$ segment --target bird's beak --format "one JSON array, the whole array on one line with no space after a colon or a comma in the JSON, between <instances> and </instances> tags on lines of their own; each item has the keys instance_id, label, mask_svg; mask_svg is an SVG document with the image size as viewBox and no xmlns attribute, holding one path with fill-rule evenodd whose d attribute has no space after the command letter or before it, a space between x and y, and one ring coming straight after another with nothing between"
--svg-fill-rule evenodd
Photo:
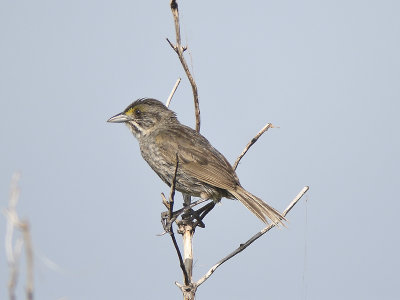
<instances>
[{"instance_id":1,"label":"bird's beak","mask_svg":"<svg viewBox=\"0 0 400 300\"><path fill-rule=\"evenodd\" d=\"M126 122L130 120L130 118L123 113L120 113L112 117L108 120L107 121L107 122L116 123L121 123Z\"/></svg>"}]
</instances>

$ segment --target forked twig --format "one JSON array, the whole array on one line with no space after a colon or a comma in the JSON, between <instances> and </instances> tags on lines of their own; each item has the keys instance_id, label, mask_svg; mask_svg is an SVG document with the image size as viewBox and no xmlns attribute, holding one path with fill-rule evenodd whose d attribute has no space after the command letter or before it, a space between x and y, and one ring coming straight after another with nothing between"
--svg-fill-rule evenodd
<instances>
[{"instance_id":1,"label":"forked twig","mask_svg":"<svg viewBox=\"0 0 400 300\"><path fill-rule=\"evenodd\" d=\"M215 270L225 262L244 250L256 240L266 233L271 229L276 226L276 225L272 223L250 238L249 240L242 244L234 251L222 259L216 264L212 267L210 269L206 274L195 283L196 288L206 281L215 271ZM288 213L307 191L308 191L309 187L305 186L293 200L289 205L284 211L281 215L286 216Z\"/></svg>"},{"instance_id":2,"label":"forked twig","mask_svg":"<svg viewBox=\"0 0 400 300\"><path fill-rule=\"evenodd\" d=\"M273 125L271 123L267 123L257 134L246 146L242 152L238 157L234 163L233 165L233 169L236 170L240 161L244 156L253 144L260 138L262 134L272 127L273 129Z\"/></svg>"},{"instance_id":3,"label":"forked twig","mask_svg":"<svg viewBox=\"0 0 400 300\"><path fill-rule=\"evenodd\" d=\"M200 111L197 86L188 66L183 54L187 47L182 47L181 42L179 15L178 5L176 0L170 0L170 7L174 18L176 37L176 45L173 45L171 41L167 38L166 40L175 52L176 52L184 70L188 78L192 88L193 97L195 109L196 123L196 131L200 133Z\"/></svg>"}]
</instances>

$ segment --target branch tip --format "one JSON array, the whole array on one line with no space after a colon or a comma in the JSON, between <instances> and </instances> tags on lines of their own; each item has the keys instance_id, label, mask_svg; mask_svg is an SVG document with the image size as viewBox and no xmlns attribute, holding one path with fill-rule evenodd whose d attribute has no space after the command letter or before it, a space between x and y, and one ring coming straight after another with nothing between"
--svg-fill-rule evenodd
<instances>
[{"instance_id":1,"label":"branch tip","mask_svg":"<svg viewBox=\"0 0 400 300\"><path fill-rule=\"evenodd\" d=\"M238 157L234 163L233 165L233 169L236 170L240 161L244 156L250 148L261 136L263 134L270 128L274 128L274 127L271 123L267 123L251 140L246 146L242 152Z\"/></svg>"},{"instance_id":2,"label":"branch tip","mask_svg":"<svg viewBox=\"0 0 400 300\"><path fill-rule=\"evenodd\" d=\"M172 89L170 94L166 102L166 107L169 107L171 101L173 96L175 93L175 92L181 81L181 78L178 78L173 88Z\"/></svg>"},{"instance_id":3,"label":"branch tip","mask_svg":"<svg viewBox=\"0 0 400 300\"><path fill-rule=\"evenodd\" d=\"M271 229L277 225L272 223L254 235L247 241L243 243L235 250L215 264L213 267L211 267L207 273L195 283L195 286L199 286L203 283L214 273L217 268L230 259L241 252L249 246L255 241ZM283 212L283 216L286 216L288 212L292 209L295 204L297 204L304 194L308 191L309 187L307 186L302 189L289 205Z\"/></svg>"},{"instance_id":4,"label":"branch tip","mask_svg":"<svg viewBox=\"0 0 400 300\"><path fill-rule=\"evenodd\" d=\"M187 47L188 46L182 47L181 42L180 26L179 19L179 14L178 5L175 0L171 0L170 5L172 13L174 19L176 38L176 43L175 47L167 38L167 40L171 46L177 54L183 68L190 83L192 88L193 98L195 108L196 126L196 131L200 133L200 110L199 103L197 86L195 81L190 71L184 56L183 54Z\"/></svg>"}]
</instances>

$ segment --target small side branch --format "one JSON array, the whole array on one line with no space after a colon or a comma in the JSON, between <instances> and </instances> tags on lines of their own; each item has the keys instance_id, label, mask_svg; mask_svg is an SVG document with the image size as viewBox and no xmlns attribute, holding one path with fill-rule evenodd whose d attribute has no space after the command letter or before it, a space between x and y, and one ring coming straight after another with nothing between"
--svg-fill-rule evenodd
<instances>
[{"instance_id":1,"label":"small side branch","mask_svg":"<svg viewBox=\"0 0 400 300\"><path fill-rule=\"evenodd\" d=\"M215 271L217 268L230 259L241 252L254 242L256 240L266 233L276 225L274 224L270 224L270 225L266 227L249 239L249 240L242 244L234 251L222 259L216 264L201 278L195 284L196 288L206 281ZM302 197L308 190L310 188L306 185L299 193L284 211L282 215L286 216L288 213L294 206Z\"/></svg>"},{"instance_id":2,"label":"small side branch","mask_svg":"<svg viewBox=\"0 0 400 300\"><path fill-rule=\"evenodd\" d=\"M170 0L170 6L174 20L175 25L176 39L176 46L167 38L168 43L177 54L179 59L191 85L192 89L193 96L195 109L196 125L196 131L200 133L200 110L198 96L198 91L197 86L188 66L183 54L187 47L182 47L181 42L179 15L178 5L176 0Z\"/></svg>"},{"instance_id":3,"label":"small side branch","mask_svg":"<svg viewBox=\"0 0 400 300\"><path fill-rule=\"evenodd\" d=\"M171 100L175 92L181 81L181 78L178 78L168 98L165 105L167 107L169 107Z\"/></svg>"},{"instance_id":4,"label":"small side branch","mask_svg":"<svg viewBox=\"0 0 400 300\"><path fill-rule=\"evenodd\" d=\"M246 146L242 152L236 160L233 165L233 169L236 170L240 161L244 156L250 148L261 136L264 133L270 128L273 128L273 126L271 123L267 123L257 134Z\"/></svg>"}]
</instances>

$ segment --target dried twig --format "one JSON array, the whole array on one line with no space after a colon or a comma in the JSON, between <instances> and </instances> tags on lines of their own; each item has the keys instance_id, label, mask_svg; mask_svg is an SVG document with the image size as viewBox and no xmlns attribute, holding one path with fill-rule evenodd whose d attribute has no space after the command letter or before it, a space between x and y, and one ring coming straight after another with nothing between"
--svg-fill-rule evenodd
<instances>
[{"instance_id":1,"label":"dried twig","mask_svg":"<svg viewBox=\"0 0 400 300\"><path fill-rule=\"evenodd\" d=\"M33 257L32 242L30 232L30 228L29 223L26 221L21 223L20 228L22 232L25 245L27 275L26 290L26 299L28 300L32 300L33 298Z\"/></svg>"},{"instance_id":2,"label":"dried twig","mask_svg":"<svg viewBox=\"0 0 400 300\"><path fill-rule=\"evenodd\" d=\"M197 287L206 281L218 267L231 258L245 249L257 239L274 227L274 223L268 226L255 235L233 252L224 258L215 265L196 283L192 282L192 266L193 262L192 249L192 239L196 227L201 225L194 222L193 213L188 211L192 206L190 195L184 195L185 207L181 210L173 213L173 196L172 192L173 186L171 184L170 201L168 204L164 196L163 202L169 210L169 223L171 226L169 232L173 238L174 245L179 257L182 270L184 274L184 285L177 283L176 284L181 290L185 300L194 299ZM200 132L200 113L197 86L190 72L183 54L187 47L182 47L181 42L179 16L178 5L176 0L170 0L170 7L174 18L176 37L176 42L175 46L167 37L167 41L171 47L177 54L179 59L192 87L194 101L196 121L196 131ZM182 211L185 212L182 216L182 220L177 221L178 227L178 233L182 234L184 246L184 257L182 262L182 256L176 242L172 227L172 223ZM240 161L249 149L259 138L263 133L273 126L269 122L248 144L234 163L233 168L236 169ZM283 213L284 217L290 210L308 190L308 187L305 187ZM179 83L177 82L166 104L168 106L175 90ZM200 223L205 214L201 213L197 216ZM176 166L174 180L175 181L176 172L178 166ZM184 268L182 265L184 261Z\"/></svg>"},{"instance_id":3,"label":"dried twig","mask_svg":"<svg viewBox=\"0 0 400 300\"><path fill-rule=\"evenodd\" d=\"M270 128L273 128L273 126L271 123L267 123L257 134L246 146L242 152L238 157L236 160L233 165L233 169L236 170L238 165L240 161L250 148L260 137L260 136Z\"/></svg>"},{"instance_id":4,"label":"dried twig","mask_svg":"<svg viewBox=\"0 0 400 300\"><path fill-rule=\"evenodd\" d=\"M9 297L10 300L14 300L16 299L15 295L15 291L18 279L19 261L23 246L23 240L20 236L16 241L13 252L13 257L14 261L10 265L10 260L9 263L10 272L8 285Z\"/></svg>"},{"instance_id":5,"label":"dried twig","mask_svg":"<svg viewBox=\"0 0 400 300\"><path fill-rule=\"evenodd\" d=\"M176 45L173 45L167 37L167 40L169 44L177 54L184 70L191 84L195 109L196 125L196 131L200 133L200 111L197 86L187 64L183 54L187 47L182 47L181 42L180 30L179 15L178 5L176 0L170 0L170 7L174 18L176 37ZM185 276L185 288L181 288L185 299L194 299L195 289L188 288L192 285L192 264L193 260L192 255L192 238L194 233L193 220L182 220L182 221L178 224L179 228L178 232L182 234L184 247L184 258L186 274L188 277ZM184 198L186 206L191 206L191 197L188 195L184 195Z\"/></svg>"},{"instance_id":6,"label":"dried twig","mask_svg":"<svg viewBox=\"0 0 400 300\"><path fill-rule=\"evenodd\" d=\"M193 289L192 275L193 267L193 246L192 242L194 231L194 224L192 215L189 213L182 215L182 219L178 222L178 233L182 234L183 246L183 256L185 267L188 277L188 283L185 282L184 286L180 288L183 294L185 300L190 300L194 299L195 293L195 289ZM183 194L184 200L184 205L187 207L191 205L191 196L187 194ZM178 283L175 284L179 287Z\"/></svg>"},{"instance_id":7,"label":"dried twig","mask_svg":"<svg viewBox=\"0 0 400 300\"><path fill-rule=\"evenodd\" d=\"M165 105L167 107L169 107L171 100L177 88L178 87L181 80L181 78L178 78L168 98Z\"/></svg>"},{"instance_id":8,"label":"dried twig","mask_svg":"<svg viewBox=\"0 0 400 300\"><path fill-rule=\"evenodd\" d=\"M26 299L30 300L33 299L33 253L29 225L27 221L21 221L16 211L16 206L19 199L19 193L18 182L20 178L20 174L18 172L13 175L10 192L10 198L8 207L4 212L7 219L7 228L5 240L5 245L8 263L10 271L10 276L8 285L9 297L10 300L15 300L15 290L18 278L19 259L22 248L24 245L26 256L27 276L26 289ZM22 237L17 238L15 245L13 247L14 229L18 229L22 233Z\"/></svg>"},{"instance_id":9,"label":"dried twig","mask_svg":"<svg viewBox=\"0 0 400 300\"><path fill-rule=\"evenodd\" d=\"M173 243L178 256L178 257L183 274L185 285L187 285L190 283L189 278L181 252L177 243L173 229L173 223L172 219L174 214L173 210L174 204L175 188L177 172L179 164L178 154L177 156L176 154L176 164L174 174L171 185L169 198L168 201L166 200L164 194L161 194L163 201L163 203L167 206L169 214L167 223L168 222L170 227L167 229L170 235L171 239Z\"/></svg>"},{"instance_id":10,"label":"dried twig","mask_svg":"<svg viewBox=\"0 0 400 300\"><path fill-rule=\"evenodd\" d=\"M176 43L174 46L171 41L167 38L168 43L177 54L184 70L190 82L192 89L194 101L196 121L196 131L200 133L200 111L197 86L188 66L183 54L187 47L182 47L181 42L180 30L179 15L178 5L176 0L170 0L170 7L174 18L176 37Z\"/></svg>"},{"instance_id":11,"label":"dried twig","mask_svg":"<svg viewBox=\"0 0 400 300\"><path fill-rule=\"evenodd\" d=\"M266 233L271 229L277 225L273 224L273 223L263 229L252 237L249 240L242 244L234 251L222 259L216 264L201 278L195 284L196 288L206 281L215 271L215 270L225 262L244 250L256 240L260 237ZM282 215L286 217L287 214L308 190L310 188L306 185L299 193L284 211Z\"/></svg>"}]
</instances>

